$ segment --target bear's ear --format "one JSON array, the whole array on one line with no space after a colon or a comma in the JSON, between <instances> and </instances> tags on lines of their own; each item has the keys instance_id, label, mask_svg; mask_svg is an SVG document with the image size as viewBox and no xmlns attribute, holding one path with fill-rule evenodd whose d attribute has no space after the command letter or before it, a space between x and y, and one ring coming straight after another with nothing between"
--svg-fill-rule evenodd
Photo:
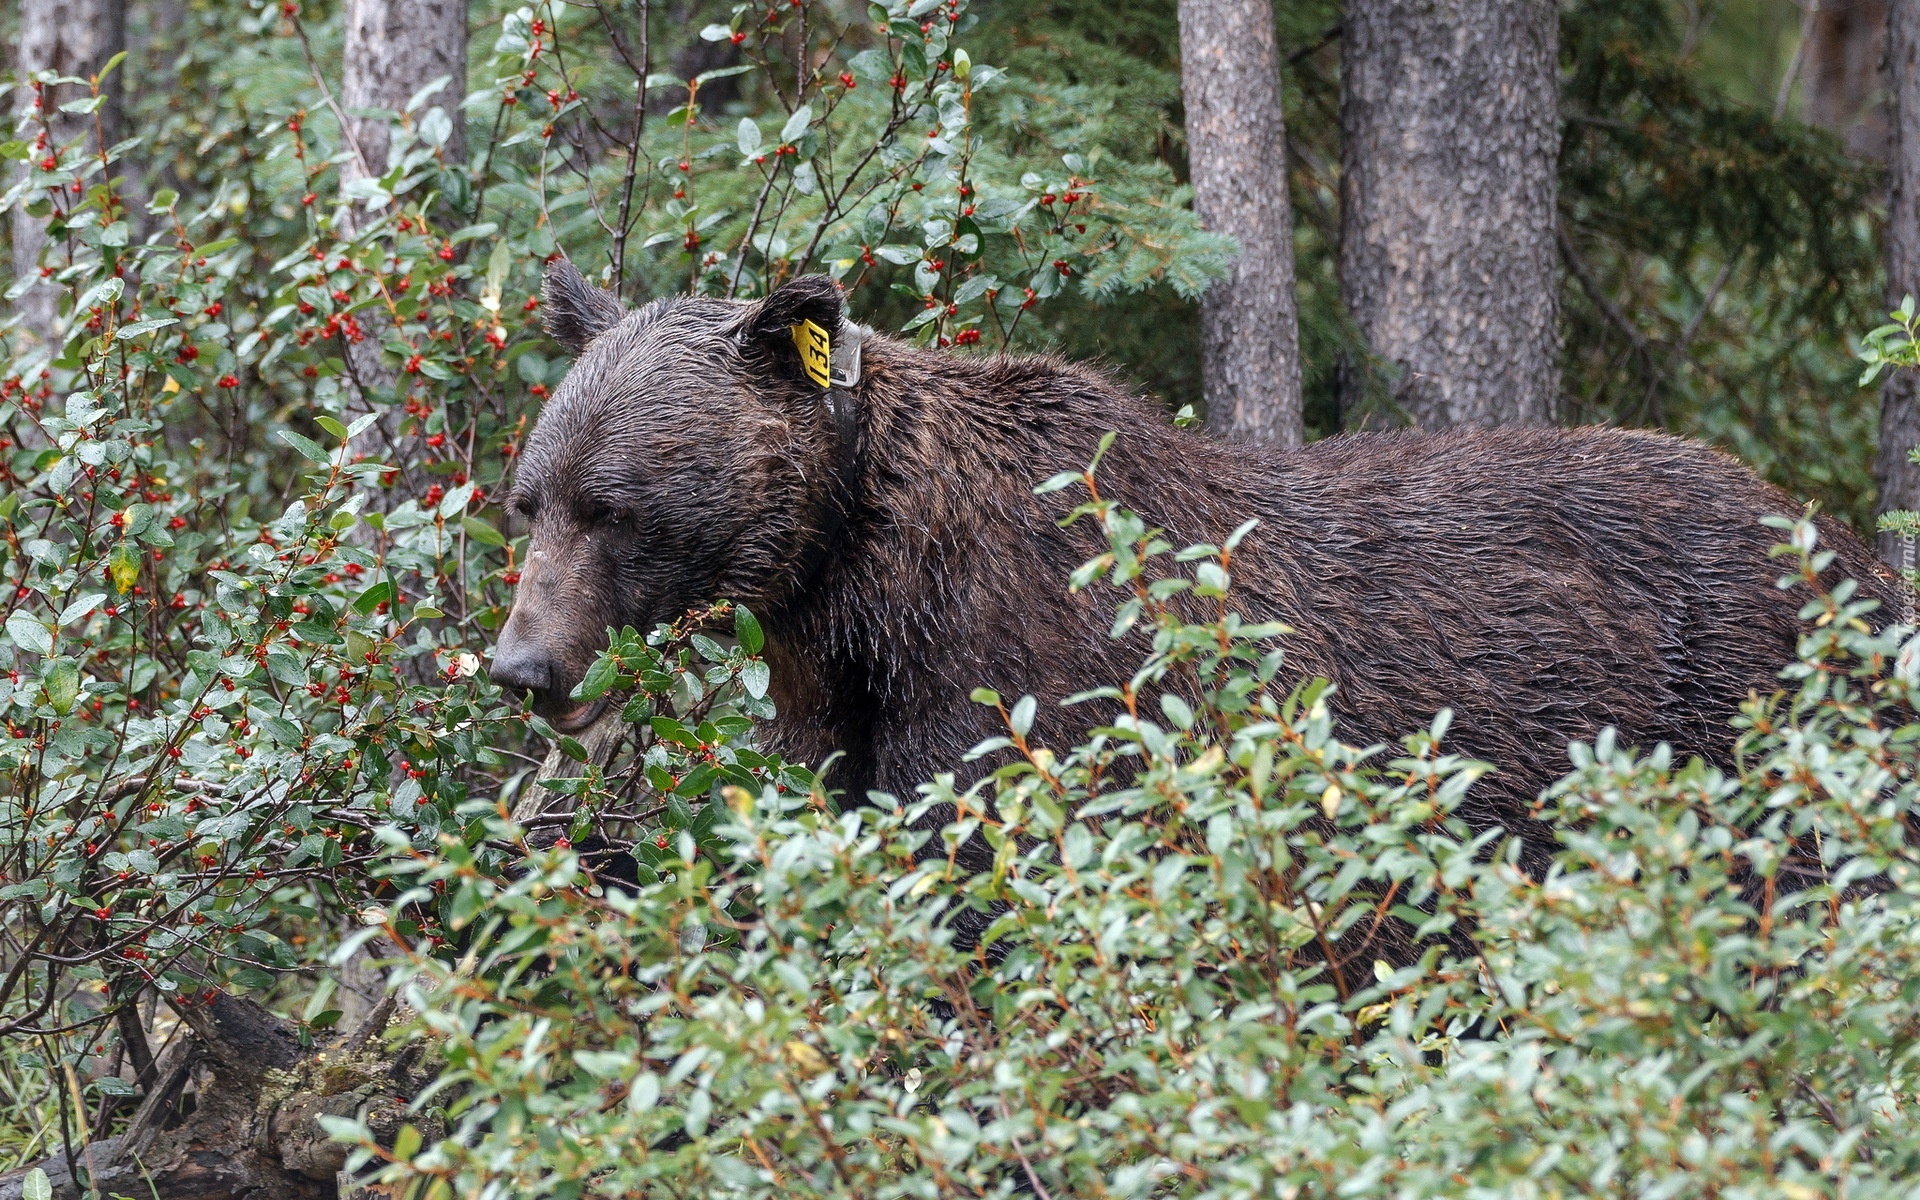
<instances>
[{"instance_id":1,"label":"bear's ear","mask_svg":"<svg viewBox=\"0 0 1920 1200\"><path fill-rule=\"evenodd\" d=\"M827 276L813 275L794 279L746 309L739 329L742 348L762 368L784 378L808 380L822 388L827 387L829 344L837 344L841 337L845 301L837 284Z\"/></svg>"},{"instance_id":2,"label":"bear's ear","mask_svg":"<svg viewBox=\"0 0 1920 1200\"><path fill-rule=\"evenodd\" d=\"M545 270L542 302L544 327L552 338L570 353L578 355L598 335L622 320L626 314L625 308L613 293L591 285L568 259L561 257L549 264Z\"/></svg>"}]
</instances>

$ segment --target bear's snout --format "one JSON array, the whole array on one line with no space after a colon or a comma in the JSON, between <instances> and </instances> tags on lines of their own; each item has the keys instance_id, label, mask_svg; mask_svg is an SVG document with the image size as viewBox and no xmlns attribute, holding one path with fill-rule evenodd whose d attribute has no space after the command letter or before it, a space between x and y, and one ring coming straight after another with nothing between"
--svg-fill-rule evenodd
<instances>
[{"instance_id":1,"label":"bear's snout","mask_svg":"<svg viewBox=\"0 0 1920 1200\"><path fill-rule=\"evenodd\" d=\"M543 716L562 732L578 732L597 721L607 706L606 697L584 703L573 703L568 696L578 678L561 657L536 639L519 635L510 622L496 647L491 673L493 681L504 688L527 691L534 711Z\"/></svg>"},{"instance_id":2,"label":"bear's snout","mask_svg":"<svg viewBox=\"0 0 1920 1200\"><path fill-rule=\"evenodd\" d=\"M574 732L596 721L607 704L605 698L581 704L569 697L604 642L586 631L605 629L606 619L588 611L587 598L595 592L572 560L555 561L546 550L539 548L530 550L510 615L499 633L490 673L494 682L504 688L528 693L532 709L564 732Z\"/></svg>"},{"instance_id":3,"label":"bear's snout","mask_svg":"<svg viewBox=\"0 0 1920 1200\"><path fill-rule=\"evenodd\" d=\"M502 687L533 692L544 692L550 689L556 665L545 651L523 639L514 637L510 630L503 634L497 648L491 673L494 681Z\"/></svg>"}]
</instances>

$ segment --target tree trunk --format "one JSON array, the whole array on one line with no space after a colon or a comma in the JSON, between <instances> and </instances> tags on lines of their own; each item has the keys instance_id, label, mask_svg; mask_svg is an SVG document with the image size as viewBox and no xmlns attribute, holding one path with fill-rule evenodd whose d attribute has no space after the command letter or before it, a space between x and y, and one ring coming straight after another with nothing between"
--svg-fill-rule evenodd
<instances>
[{"instance_id":1,"label":"tree trunk","mask_svg":"<svg viewBox=\"0 0 1920 1200\"><path fill-rule=\"evenodd\" d=\"M1230 278L1211 287L1201 298L1203 388L1209 427L1227 438L1297 447L1304 440L1291 212L1274 17L1270 0L1178 0L1182 86L1195 212L1205 228L1235 236L1241 247Z\"/></svg>"},{"instance_id":2,"label":"tree trunk","mask_svg":"<svg viewBox=\"0 0 1920 1200\"><path fill-rule=\"evenodd\" d=\"M353 116L358 110L381 109L398 114L417 91L441 76L450 76L449 83L409 119L417 123L428 112L437 108L450 120L452 132L442 151L447 162L465 162L463 103L467 84L467 0L346 0L342 104L348 112L352 146L357 152L342 169L344 180L383 175L388 166L389 122L383 118Z\"/></svg>"},{"instance_id":3,"label":"tree trunk","mask_svg":"<svg viewBox=\"0 0 1920 1200\"><path fill-rule=\"evenodd\" d=\"M1908 294L1920 295L1920 0L1890 0L1887 63L1890 119L1887 236L1888 304L1893 308ZM1893 372L1883 383L1881 428L1876 473L1879 512L1920 510L1920 466L1909 461L1909 452L1920 445L1920 373L1910 369ZM1880 535L1882 555L1896 567L1919 566L1911 539L1889 532Z\"/></svg>"},{"instance_id":4,"label":"tree trunk","mask_svg":"<svg viewBox=\"0 0 1920 1200\"><path fill-rule=\"evenodd\" d=\"M1802 115L1807 122L1837 134L1854 156L1882 162L1888 154L1888 107L1882 86L1888 23L1888 0L1821 0L1817 9L1809 14L1801 75Z\"/></svg>"},{"instance_id":5,"label":"tree trunk","mask_svg":"<svg viewBox=\"0 0 1920 1200\"><path fill-rule=\"evenodd\" d=\"M451 132L439 151L442 162L450 166L465 163L464 109L467 80L467 0L346 0L341 102L348 115L348 158L341 168L343 185L386 174L391 146L391 118L354 116L368 109L400 114L415 93L438 78L449 77L447 84L406 119L415 130L437 109L449 121ZM383 360L384 318L372 313L366 340L346 345L345 360L362 412L386 407L379 424L363 436L380 448L394 441L403 417L396 391L401 376L396 365ZM390 489L373 495L375 505L388 510L398 501ZM341 232L352 236L351 208L339 210L349 225Z\"/></svg>"},{"instance_id":6,"label":"tree trunk","mask_svg":"<svg viewBox=\"0 0 1920 1200\"><path fill-rule=\"evenodd\" d=\"M436 111L448 121L451 130L439 151L443 164L465 163L464 109L467 78L467 0L346 0L341 101L347 114L348 158L341 168L343 185L384 175L390 166L391 117L354 115L370 109L400 115L414 94L437 79L447 76L449 82L405 119L416 131ZM399 372L381 362L379 329L364 341L350 346L346 358L352 380L364 399L369 393L392 392ZM385 435L391 436L396 420L383 423ZM344 234L352 234L350 217Z\"/></svg>"},{"instance_id":7,"label":"tree trunk","mask_svg":"<svg viewBox=\"0 0 1920 1200\"><path fill-rule=\"evenodd\" d=\"M96 74L125 44L125 0L21 0L17 67L23 76L45 70L84 79ZM64 84L38 94L25 85L16 89L14 112L20 116L32 112L37 99L43 106L53 149L84 139L92 144L95 116L59 112L60 106L88 95L82 85ZM12 211L13 268L16 280L37 274L47 244L47 218L32 216L19 204ZM29 329L46 342L54 337L58 291L52 286L36 285L13 301ZM117 77L108 81L107 102L99 116L107 147L120 137L121 117ZM30 140L41 130L37 119L27 129ZM56 250L54 265L64 265L64 255Z\"/></svg>"},{"instance_id":8,"label":"tree trunk","mask_svg":"<svg viewBox=\"0 0 1920 1200\"><path fill-rule=\"evenodd\" d=\"M1558 11L1554 0L1350 0L1345 17L1341 116L1343 133L1341 282L1346 305L1374 353L1397 372L1393 397L1413 422L1426 429L1548 423L1557 411L1558 361L1555 170L1558 147ZM1342 407L1351 413L1357 396L1349 394Z\"/></svg>"}]
</instances>

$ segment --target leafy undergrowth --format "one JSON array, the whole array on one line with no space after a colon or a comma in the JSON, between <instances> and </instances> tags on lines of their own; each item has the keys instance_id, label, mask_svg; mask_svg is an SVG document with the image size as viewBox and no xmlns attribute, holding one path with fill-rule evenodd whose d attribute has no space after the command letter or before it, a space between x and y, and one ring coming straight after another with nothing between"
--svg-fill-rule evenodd
<instances>
[{"instance_id":1,"label":"leafy undergrowth","mask_svg":"<svg viewBox=\"0 0 1920 1200\"><path fill-rule=\"evenodd\" d=\"M1153 652L1131 681L1078 699L1116 715L1073 749L1029 745L1032 699L1004 707L1003 765L965 791L940 774L915 797L840 808L791 776L786 787L716 779L712 821L646 842L639 886L597 880L569 846L535 852L510 870L448 837L429 852L392 834L395 912L417 904L451 912L461 951L407 956L396 972L417 1015L401 1037L432 1039L448 1070L418 1102L452 1132L432 1146L407 1133L387 1148L344 1120L361 1171L422 1195L683 1196L1904 1195L1920 1163L1914 1106L1920 879L1907 831L1914 799L1915 675L1897 630L1873 632L1849 584L1821 595L1812 526L1783 524L1808 630L1780 695L1747 706L1739 774L1599 744L1575 747L1573 769L1544 800L1565 841L1546 879L1529 879L1494 834L1474 839L1456 813L1484 766L1446 753L1446 714L1396 748L1343 745L1320 683L1281 692L1274 627L1244 624L1227 603L1232 546L1189 550L1192 576L1159 571L1169 550L1129 514L1092 502L1078 516L1105 524L1113 549L1080 576L1106 575L1153 628ZM628 643L597 680L671 707L676 671ZM752 753L744 731L713 720L666 744L693 756ZM996 851L992 870L971 876L952 866L952 848L976 835ZM523 831L476 801L490 844L514 844ZM747 699L740 672L714 663L704 678ZM944 802L959 819L929 830L920 818Z\"/></svg>"}]
</instances>

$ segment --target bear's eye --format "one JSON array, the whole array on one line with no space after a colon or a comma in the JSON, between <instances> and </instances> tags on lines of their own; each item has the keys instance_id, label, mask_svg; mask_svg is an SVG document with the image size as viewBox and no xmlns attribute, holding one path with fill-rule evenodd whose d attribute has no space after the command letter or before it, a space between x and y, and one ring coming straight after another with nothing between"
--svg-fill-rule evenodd
<instances>
[{"instance_id":1,"label":"bear's eye","mask_svg":"<svg viewBox=\"0 0 1920 1200\"><path fill-rule=\"evenodd\" d=\"M530 521L537 515L539 505L536 498L530 495L516 494L509 499L506 506L508 510L522 519Z\"/></svg>"},{"instance_id":2,"label":"bear's eye","mask_svg":"<svg viewBox=\"0 0 1920 1200\"><path fill-rule=\"evenodd\" d=\"M617 526L624 518L626 514L621 510L605 504L591 502L582 509L581 516L586 523L593 526Z\"/></svg>"}]
</instances>

